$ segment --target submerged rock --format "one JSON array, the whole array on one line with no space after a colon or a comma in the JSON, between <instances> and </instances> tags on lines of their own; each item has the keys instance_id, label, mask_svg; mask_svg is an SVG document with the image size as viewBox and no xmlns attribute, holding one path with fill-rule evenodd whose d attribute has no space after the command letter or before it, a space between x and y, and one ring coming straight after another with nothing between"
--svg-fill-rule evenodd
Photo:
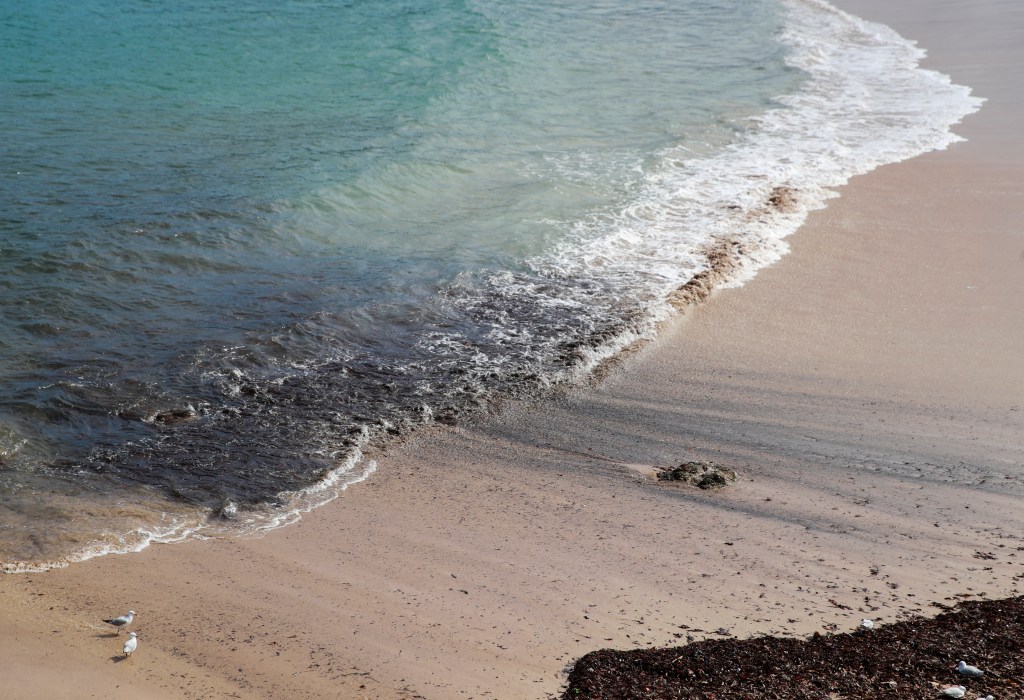
<instances>
[{"instance_id":1,"label":"submerged rock","mask_svg":"<svg viewBox=\"0 0 1024 700\"><path fill-rule=\"evenodd\" d=\"M191 405L186 408L168 410L155 414L152 419L155 423L168 424L172 424L191 421L196 419L200 415Z\"/></svg>"},{"instance_id":2,"label":"submerged rock","mask_svg":"<svg viewBox=\"0 0 1024 700\"><path fill-rule=\"evenodd\" d=\"M689 461L674 467L660 469L657 475L659 481L680 481L695 485L699 488L706 490L723 487L737 480L737 475L735 471L713 462L707 461Z\"/></svg>"}]
</instances>

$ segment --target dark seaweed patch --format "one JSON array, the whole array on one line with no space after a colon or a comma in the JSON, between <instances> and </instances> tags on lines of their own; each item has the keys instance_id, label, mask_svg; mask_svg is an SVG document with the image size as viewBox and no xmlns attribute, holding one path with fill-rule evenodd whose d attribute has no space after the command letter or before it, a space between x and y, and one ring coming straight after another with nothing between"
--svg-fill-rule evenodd
<instances>
[{"instance_id":1,"label":"dark seaweed patch","mask_svg":"<svg viewBox=\"0 0 1024 700\"><path fill-rule=\"evenodd\" d=\"M844 634L814 635L808 639L770 637L699 641L683 647L621 651L603 650L590 653L578 660L570 674L562 700L664 700L688 698L742 700L875 700L879 698L915 700L936 697L941 689L959 684L968 689L964 697L1024 698L1024 596L1002 600L964 602L932 619L915 619ZM959 675L954 668L961 658L985 671L985 675L974 679Z\"/></svg>"}]
</instances>

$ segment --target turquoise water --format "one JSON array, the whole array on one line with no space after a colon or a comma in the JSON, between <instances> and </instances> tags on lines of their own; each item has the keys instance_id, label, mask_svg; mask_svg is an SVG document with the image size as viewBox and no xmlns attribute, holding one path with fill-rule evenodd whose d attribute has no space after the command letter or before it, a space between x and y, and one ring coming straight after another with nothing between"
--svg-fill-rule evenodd
<instances>
[{"instance_id":1,"label":"turquoise water","mask_svg":"<svg viewBox=\"0 0 1024 700\"><path fill-rule=\"evenodd\" d=\"M37 563L131 548L207 528L274 524L373 468L359 460L361 446L436 420L450 422L499 395L532 393L579 376L635 339L649 336L672 291L708 267L707 249L726 236L749 236L752 254L736 263L751 270L780 254L779 239L823 196L813 188L950 141L948 126L972 107L964 94L933 78L937 100L948 107L927 125L879 147L878 126L859 112L850 117L864 133L844 137L831 117L809 113L799 101L836 102L837 113L850 113L841 85L818 85L807 45L845 47L851 68L875 40L917 79L913 48L816 2L666 0L634 3L465 1L176 3L43 0L0 7L0 387L0 560ZM769 235L747 223L774 186L806 192L806 201ZM897 76L871 58L854 90L861 102L864 80L890 86ZM838 163L824 175L813 163ZM914 86L920 105L932 94Z\"/></svg>"}]
</instances>

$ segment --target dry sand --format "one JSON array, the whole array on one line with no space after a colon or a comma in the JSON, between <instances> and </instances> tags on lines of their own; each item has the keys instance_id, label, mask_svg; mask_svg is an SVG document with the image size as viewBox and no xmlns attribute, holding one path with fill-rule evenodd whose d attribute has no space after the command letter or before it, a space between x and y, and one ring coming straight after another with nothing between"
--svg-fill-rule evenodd
<instances>
[{"instance_id":1,"label":"dry sand","mask_svg":"<svg viewBox=\"0 0 1024 700\"><path fill-rule=\"evenodd\" d=\"M656 342L627 357L600 385L536 405L516 405L465 428L430 431L377 455L378 473L298 524L260 537L156 546L138 554L99 558L58 571L0 577L0 696L15 698L542 698L558 693L566 664L591 649L666 645L713 635L798 634L855 627L863 616L890 622L961 596L1008 596L1024 581L1024 157L1015 125L1024 123L1017 67L1024 64L1024 7L1016 2L847 0L842 7L893 26L930 49L929 63L991 101L956 130L970 141L858 178L790 240L793 253L740 289L722 291L666 329ZM738 484L716 493L657 484L644 473L689 459L715 459L741 472ZM131 608L139 612L140 651L120 661L121 643L98 621Z\"/></svg>"}]
</instances>

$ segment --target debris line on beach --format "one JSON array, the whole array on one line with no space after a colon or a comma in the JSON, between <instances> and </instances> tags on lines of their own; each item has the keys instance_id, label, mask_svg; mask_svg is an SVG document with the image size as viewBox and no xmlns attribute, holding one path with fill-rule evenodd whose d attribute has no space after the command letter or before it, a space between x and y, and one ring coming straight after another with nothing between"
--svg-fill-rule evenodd
<instances>
[{"instance_id":1,"label":"debris line on beach","mask_svg":"<svg viewBox=\"0 0 1024 700\"><path fill-rule=\"evenodd\" d=\"M842 634L815 634L809 639L762 637L747 639L708 639L680 647L658 649L604 650L589 653L578 660L571 671L562 700L664 700L688 698L743 700L784 700L836 698L847 700L936 698L945 687L965 686L964 698L1024 698L1024 596L1000 600L964 602L932 619L920 618ZM957 672L957 661L967 655L987 670L983 677L966 677Z\"/></svg>"}]
</instances>

